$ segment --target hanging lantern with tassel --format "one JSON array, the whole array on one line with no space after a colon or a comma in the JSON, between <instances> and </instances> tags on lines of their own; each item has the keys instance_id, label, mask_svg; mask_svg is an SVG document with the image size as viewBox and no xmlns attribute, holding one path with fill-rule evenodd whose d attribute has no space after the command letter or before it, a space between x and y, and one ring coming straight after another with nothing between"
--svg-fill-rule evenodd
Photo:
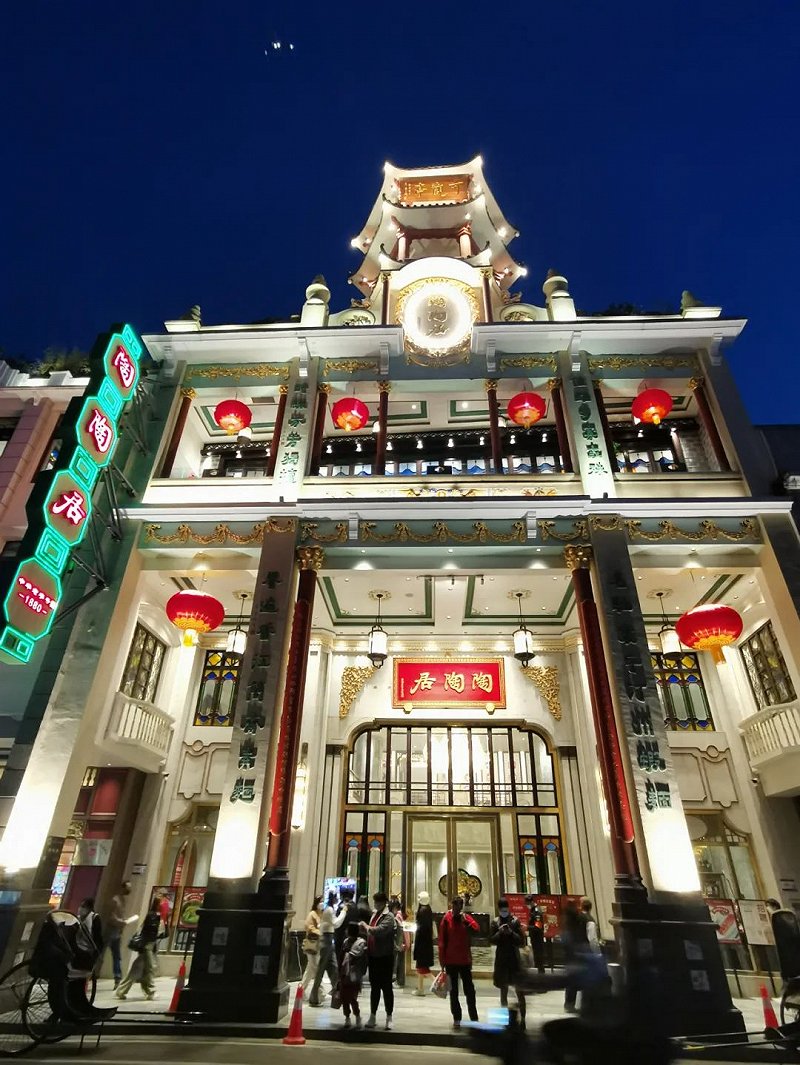
<instances>
[{"instance_id":1,"label":"hanging lantern with tassel","mask_svg":"<svg viewBox=\"0 0 800 1065\"><path fill-rule=\"evenodd\" d=\"M209 594L194 590L183 590L173 595L166 604L166 613L170 621L183 632L182 643L186 646L193 646L197 641L198 634L212 631L222 624L225 614L223 605L215 598Z\"/></svg>"},{"instance_id":2,"label":"hanging lantern with tassel","mask_svg":"<svg viewBox=\"0 0 800 1065\"><path fill-rule=\"evenodd\" d=\"M214 422L230 436L238 435L250 426L252 419L252 412L249 406L236 399L228 399L219 403L214 410Z\"/></svg>"},{"instance_id":3,"label":"hanging lantern with tassel","mask_svg":"<svg viewBox=\"0 0 800 1065\"><path fill-rule=\"evenodd\" d=\"M544 417L546 410L546 401L539 394L532 392L522 392L517 394L509 401L507 409L508 416L514 423L527 429Z\"/></svg>"},{"instance_id":4,"label":"hanging lantern with tassel","mask_svg":"<svg viewBox=\"0 0 800 1065\"><path fill-rule=\"evenodd\" d=\"M720 663L725 660L721 649L732 644L742 635L743 621L737 610L722 604L707 604L695 608L682 615L676 623L675 628L682 643L694 650L709 650L715 662Z\"/></svg>"},{"instance_id":5,"label":"hanging lantern with tassel","mask_svg":"<svg viewBox=\"0 0 800 1065\"><path fill-rule=\"evenodd\" d=\"M338 428L348 432L360 430L366 425L369 417L369 411L367 405L355 397L348 396L336 402L331 409L331 415L334 425Z\"/></svg>"},{"instance_id":6,"label":"hanging lantern with tassel","mask_svg":"<svg viewBox=\"0 0 800 1065\"><path fill-rule=\"evenodd\" d=\"M669 414L673 406L672 398L666 391L656 388L647 388L638 394L633 401L631 410L634 418L641 422L657 425Z\"/></svg>"}]
</instances>

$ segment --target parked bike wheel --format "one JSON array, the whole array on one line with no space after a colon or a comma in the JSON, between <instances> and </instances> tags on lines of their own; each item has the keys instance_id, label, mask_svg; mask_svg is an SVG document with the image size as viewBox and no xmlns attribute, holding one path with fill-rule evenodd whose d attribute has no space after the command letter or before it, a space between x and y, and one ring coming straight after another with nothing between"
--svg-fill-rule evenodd
<instances>
[{"instance_id":1,"label":"parked bike wheel","mask_svg":"<svg viewBox=\"0 0 800 1065\"><path fill-rule=\"evenodd\" d=\"M787 981L784 988L780 1004L780 1020L781 1026L792 1024L800 1021L800 978L796 977Z\"/></svg>"},{"instance_id":2,"label":"parked bike wheel","mask_svg":"<svg viewBox=\"0 0 800 1065\"><path fill-rule=\"evenodd\" d=\"M28 970L28 962L22 962L6 972L0 979L0 1056L19 1056L35 1046L36 1042L24 1024L24 1005L32 980Z\"/></svg>"}]
</instances>

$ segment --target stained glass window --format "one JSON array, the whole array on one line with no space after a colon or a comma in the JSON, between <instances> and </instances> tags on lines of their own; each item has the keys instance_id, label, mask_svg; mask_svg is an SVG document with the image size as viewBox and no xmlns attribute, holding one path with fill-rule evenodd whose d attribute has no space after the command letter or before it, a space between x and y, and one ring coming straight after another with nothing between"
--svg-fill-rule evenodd
<instances>
[{"instance_id":1,"label":"stained glass window","mask_svg":"<svg viewBox=\"0 0 800 1065\"><path fill-rule=\"evenodd\" d=\"M751 636L741 644L741 651L746 671L754 694L760 709L789 702L797 697L771 622L767 622Z\"/></svg>"},{"instance_id":2,"label":"stained glass window","mask_svg":"<svg viewBox=\"0 0 800 1065\"><path fill-rule=\"evenodd\" d=\"M699 666L698 655L688 652L664 654L651 652L651 662L656 676L659 697L661 701L667 728L676 731L712 731L714 726Z\"/></svg>"},{"instance_id":3,"label":"stained glass window","mask_svg":"<svg viewBox=\"0 0 800 1065\"><path fill-rule=\"evenodd\" d=\"M219 650L206 651L201 683L194 718L194 725L228 726L232 725L240 672L241 655Z\"/></svg>"},{"instance_id":4,"label":"stained glass window","mask_svg":"<svg viewBox=\"0 0 800 1065\"><path fill-rule=\"evenodd\" d=\"M126 695L150 703L154 702L160 676L166 645L141 624L137 622L119 690Z\"/></svg>"}]
</instances>

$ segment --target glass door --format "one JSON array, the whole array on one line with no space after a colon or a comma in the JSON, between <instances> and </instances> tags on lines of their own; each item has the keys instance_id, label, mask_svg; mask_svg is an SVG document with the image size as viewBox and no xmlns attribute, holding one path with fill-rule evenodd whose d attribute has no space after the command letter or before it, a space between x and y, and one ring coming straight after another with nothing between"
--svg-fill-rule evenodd
<instances>
[{"instance_id":1,"label":"glass door","mask_svg":"<svg viewBox=\"0 0 800 1065\"><path fill-rule=\"evenodd\" d=\"M409 848L408 889L406 896L409 908L415 907L419 892L428 891L434 913L445 913L456 894L464 897L467 907L477 913L495 914L498 888L498 862L497 827L495 818L457 815L446 815L438 817L408 815Z\"/></svg>"}]
</instances>

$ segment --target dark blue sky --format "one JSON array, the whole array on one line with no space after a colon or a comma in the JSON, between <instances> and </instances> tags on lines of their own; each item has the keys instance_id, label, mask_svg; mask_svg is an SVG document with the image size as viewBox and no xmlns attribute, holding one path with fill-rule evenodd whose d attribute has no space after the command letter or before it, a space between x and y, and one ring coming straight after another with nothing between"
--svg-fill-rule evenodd
<instances>
[{"instance_id":1,"label":"dark blue sky","mask_svg":"<svg viewBox=\"0 0 800 1065\"><path fill-rule=\"evenodd\" d=\"M3 281L0 285L0 345L10 354L38 354L48 345L89 347L97 331L123 318L147 332L199 302L206 322L241 322L298 312L310 277L324 272L340 307L353 294L344 281L357 260L349 245L377 195L384 159L407 166L460 162L482 153L488 180L504 212L522 233L511 249L529 268L523 297L541 303L540 283L550 265L567 275L577 306L591 312L622 301L648 308L677 307L682 288L751 321L730 357L755 421L796 421L799 156L797 130L800 6L790 0L711 0L643 2L491 3L412 0L386 5L313 0L280 6L282 15L270 18L271 2L171 0L130 4L27 2L5 6L0 44ZM293 53L263 54L273 38L296 44Z\"/></svg>"}]
</instances>

